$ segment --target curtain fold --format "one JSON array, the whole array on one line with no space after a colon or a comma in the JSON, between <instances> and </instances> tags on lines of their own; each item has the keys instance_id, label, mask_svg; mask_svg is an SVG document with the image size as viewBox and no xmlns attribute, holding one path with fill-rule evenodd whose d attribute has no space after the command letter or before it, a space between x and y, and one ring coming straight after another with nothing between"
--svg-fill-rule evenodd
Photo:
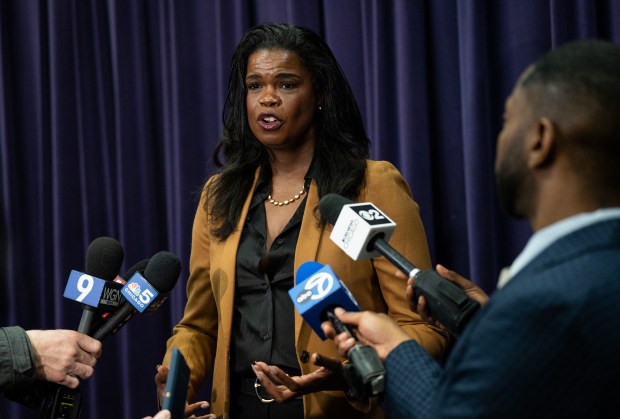
<instances>
[{"instance_id":1,"label":"curtain fold","mask_svg":"<svg viewBox=\"0 0 620 419\"><path fill-rule=\"evenodd\" d=\"M403 174L420 206L433 261L447 265L492 292L500 269L512 261L531 233L525 222L508 219L498 208L494 188L493 166L496 136L500 130L504 101L522 70L547 49L574 39L598 37L620 42L620 0L365 0L0 0L0 281L0 325L20 325L25 328L78 328L81 306L62 297L70 269L83 270L88 243L101 235L117 238L126 252L122 271L163 249L177 254L184 265L179 281L165 304L155 314L139 316L106 342L94 377L83 384L83 418L138 418L155 412L154 367L161 360L172 326L182 317L191 243L191 227L199 193L206 178L215 171L210 157L222 131L222 114L231 55L242 34L252 25L264 22L287 22L309 27L321 34L334 51L354 90L372 143L372 158L391 161ZM37 418L38 412L0 398L0 414L7 418ZM206 383L198 397L208 399L210 384Z\"/></svg>"},{"instance_id":2,"label":"curtain fold","mask_svg":"<svg viewBox=\"0 0 620 419\"><path fill-rule=\"evenodd\" d=\"M498 102L492 100L492 85L496 75L493 67L491 46L493 39L491 9L493 5L486 2L458 2L459 56L458 72L460 79L461 116L462 128L460 136L464 145L461 156L463 160L464 206L467 234L465 240L469 262L471 278L491 278L496 267L490 262L494 261L495 250L499 242L493 239L494 230L489 228L489 221L493 219L495 214L494 199L493 161L494 143L489 141L479 142L479 138L493 138L499 127L498 115L503 111ZM467 144L478 144L468 148Z\"/></svg>"}]
</instances>

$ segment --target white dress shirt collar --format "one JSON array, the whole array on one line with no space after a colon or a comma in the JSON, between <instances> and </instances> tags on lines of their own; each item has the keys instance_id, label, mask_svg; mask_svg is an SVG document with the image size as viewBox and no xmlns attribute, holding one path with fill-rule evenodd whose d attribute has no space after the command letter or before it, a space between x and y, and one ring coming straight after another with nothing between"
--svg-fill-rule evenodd
<instances>
[{"instance_id":1,"label":"white dress shirt collar","mask_svg":"<svg viewBox=\"0 0 620 419\"><path fill-rule=\"evenodd\" d=\"M538 231L530 238L522 251L514 261L507 272L504 269L498 281L497 288L501 288L522 269L544 250L559 239L575 231L595 223L611 219L620 218L620 208L606 208L591 212L583 213L558 221Z\"/></svg>"}]
</instances>

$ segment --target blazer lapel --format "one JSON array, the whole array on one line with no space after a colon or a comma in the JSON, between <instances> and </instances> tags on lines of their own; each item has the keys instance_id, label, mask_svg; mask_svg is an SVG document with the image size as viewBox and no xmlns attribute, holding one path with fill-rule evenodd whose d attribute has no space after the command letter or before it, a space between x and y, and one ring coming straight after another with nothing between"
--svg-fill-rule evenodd
<instances>
[{"instance_id":1,"label":"blazer lapel","mask_svg":"<svg viewBox=\"0 0 620 419\"><path fill-rule=\"evenodd\" d=\"M318 228L318 221L315 216L315 210L318 206L319 200L317 183L312 179L306 200L305 208L295 253L294 270L295 268L294 279L296 285L297 283L296 272L300 265L308 261L316 261L323 236L324 228ZM295 310L295 333L298 344L302 339L302 327L305 323L297 310ZM304 340L307 341L308 337L305 335L311 332L310 328L306 325L303 331Z\"/></svg>"},{"instance_id":2,"label":"blazer lapel","mask_svg":"<svg viewBox=\"0 0 620 419\"><path fill-rule=\"evenodd\" d=\"M228 291L222 294L221 303L222 307L228 307L231 309L225 310L221 310L221 321L223 330L227 330L229 335L232 330L232 316L234 304L234 291L236 279L236 257L245 220L246 219L260 172L260 168L258 168L255 173L254 181L251 189L247 197L241 212L237 228L226 240L223 244L222 253L224 256L221 260L221 270L225 273L227 278L230 278Z\"/></svg>"}]
</instances>

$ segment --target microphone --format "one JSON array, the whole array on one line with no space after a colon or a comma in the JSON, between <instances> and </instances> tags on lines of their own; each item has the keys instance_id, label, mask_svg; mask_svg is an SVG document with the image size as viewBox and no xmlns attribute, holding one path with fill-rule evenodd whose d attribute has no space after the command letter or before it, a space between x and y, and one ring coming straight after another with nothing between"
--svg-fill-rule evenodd
<instances>
[{"instance_id":1,"label":"microphone","mask_svg":"<svg viewBox=\"0 0 620 419\"><path fill-rule=\"evenodd\" d=\"M99 237L92 241L87 250L85 268L85 274L106 281L112 281L116 276L119 271L123 261L124 256L124 252L118 241L110 237ZM97 316L97 309L88 305L84 305L80 322L77 331L81 333L88 334ZM88 291L88 286L85 288L80 288L80 282L76 287L80 291ZM88 277L84 279L88 282ZM87 282L88 285L93 284Z\"/></svg>"},{"instance_id":2,"label":"microphone","mask_svg":"<svg viewBox=\"0 0 620 419\"><path fill-rule=\"evenodd\" d=\"M310 261L302 264L296 272L296 279L297 285L288 291L291 298L296 308L305 320L323 341L327 339L320 326L323 321L330 320L337 333L345 332L351 337L355 337L351 330L335 316L334 311L335 307L341 307L348 311L360 311L359 307L353 296L344 283L339 279L330 266L321 264L317 262ZM348 352L347 356L351 362L343 366L345 377L349 387L349 395L354 398L375 396L383 392L385 385L385 369L374 348L357 342Z\"/></svg>"},{"instance_id":3,"label":"microphone","mask_svg":"<svg viewBox=\"0 0 620 419\"><path fill-rule=\"evenodd\" d=\"M176 283L181 271L181 264L177 256L167 251L160 251L149 260L144 270L144 276L138 270L123 287L121 293L126 300L115 314L109 317L105 323L93 334L93 338L102 341L109 336L114 334L138 313L148 313L157 309L165 300Z\"/></svg>"},{"instance_id":4,"label":"microphone","mask_svg":"<svg viewBox=\"0 0 620 419\"><path fill-rule=\"evenodd\" d=\"M414 278L413 284L415 297L424 296L427 302L429 314L455 335L459 335L471 317L480 307L479 303L466 296L463 290L455 284L442 277L432 269L424 270L419 269L405 258L387 243L394 229L396 224L371 203L354 203L350 200L337 194L327 194L319 201L319 210L323 217L334 226L329 238L354 260L369 258L382 255L410 278Z\"/></svg>"},{"instance_id":5,"label":"microphone","mask_svg":"<svg viewBox=\"0 0 620 419\"><path fill-rule=\"evenodd\" d=\"M118 276L113 280L125 286L127 279L129 279L137 272L143 274L150 260L148 257L144 259L139 261L132 266L124 273L122 277Z\"/></svg>"},{"instance_id":6,"label":"microphone","mask_svg":"<svg viewBox=\"0 0 620 419\"><path fill-rule=\"evenodd\" d=\"M99 303L99 308L107 308L107 310L98 316L98 321L92 325L88 335L91 335L101 327L111 314L119 310L128 301L121 296L121 290L126 283L126 279L130 279L137 271L143 275L149 259L143 259L132 266L121 276L117 275L113 281L106 281Z\"/></svg>"},{"instance_id":7,"label":"microphone","mask_svg":"<svg viewBox=\"0 0 620 419\"><path fill-rule=\"evenodd\" d=\"M118 241L110 237L99 237L92 241L86 252L85 273L72 271L63 296L83 303L83 311L77 331L88 335L98 315L98 308L102 300L105 306L114 305L112 281L116 276L123 262L124 252ZM70 418L75 419L80 418L82 393L79 387L72 389L58 384L44 383L41 388L44 394L40 418L45 419Z\"/></svg>"}]
</instances>

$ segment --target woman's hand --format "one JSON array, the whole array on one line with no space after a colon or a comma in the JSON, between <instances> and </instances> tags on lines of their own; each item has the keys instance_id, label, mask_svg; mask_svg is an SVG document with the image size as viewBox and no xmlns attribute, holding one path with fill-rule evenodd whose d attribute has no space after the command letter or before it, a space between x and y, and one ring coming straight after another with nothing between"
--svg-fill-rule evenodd
<instances>
[{"instance_id":1,"label":"woman's hand","mask_svg":"<svg viewBox=\"0 0 620 419\"><path fill-rule=\"evenodd\" d=\"M256 362L252 367L264 390L279 403L287 401L302 395L318 391L335 390L347 391L347 387L343 373L342 364L338 360L320 355L316 353L311 356L313 364L320 367L312 373L300 376L289 376L282 370L275 366L271 366L263 362Z\"/></svg>"},{"instance_id":2,"label":"woman's hand","mask_svg":"<svg viewBox=\"0 0 620 419\"><path fill-rule=\"evenodd\" d=\"M157 405L159 409L161 409L166 390L166 383L169 370L168 368L162 365L156 365L156 374L154 380L156 386L157 398Z\"/></svg>"},{"instance_id":3,"label":"woman's hand","mask_svg":"<svg viewBox=\"0 0 620 419\"><path fill-rule=\"evenodd\" d=\"M199 402L186 406L185 415L186 418L203 419L216 419L216 416L213 414L208 414L204 416L196 417L198 416L193 416L193 412L194 412L200 409L204 409L208 408L208 403L204 402ZM142 419L171 419L171 412L168 410L161 410L154 416L148 416Z\"/></svg>"},{"instance_id":4,"label":"woman's hand","mask_svg":"<svg viewBox=\"0 0 620 419\"><path fill-rule=\"evenodd\" d=\"M161 364L156 367L157 371L154 381L157 389L157 397L158 407L160 410L166 393L166 385L169 369ZM209 403L205 401L201 401L190 404L186 404L185 411L185 418L202 419L214 419L217 417L213 414L208 414L201 416L196 416L197 412L202 409L206 409L209 407ZM162 418L166 417L167 413L161 411L152 419L160 419L160 413ZM148 417L144 419L151 419Z\"/></svg>"},{"instance_id":5,"label":"woman's hand","mask_svg":"<svg viewBox=\"0 0 620 419\"><path fill-rule=\"evenodd\" d=\"M205 401L196 402L191 404L186 404L185 411L185 418L200 419L216 419L216 415L211 413L205 414L206 415L196 416L199 410L208 409L209 407L209 403Z\"/></svg>"}]
</instances>

